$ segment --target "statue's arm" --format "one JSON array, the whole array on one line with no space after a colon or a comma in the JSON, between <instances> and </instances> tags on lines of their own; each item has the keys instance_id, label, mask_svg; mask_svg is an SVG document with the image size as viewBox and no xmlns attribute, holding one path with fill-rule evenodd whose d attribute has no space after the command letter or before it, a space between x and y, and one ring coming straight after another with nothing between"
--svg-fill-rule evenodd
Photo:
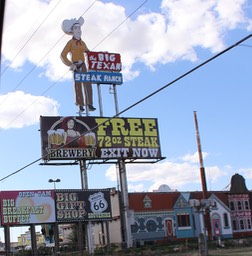
<instances>
[{"instance_id":1,"label":"statue's arm","mask_svg":"<svg viewBox=\"0 0 252 256\"><path fill-rule=\"evenodd\" d=\"M63 63L68 66L70 67L72 64L72 63L68 58L67 56L70 51L71 53L71 46L70 42L68 42L62 51L60 56Z\"/></svg>"}]
</instances>

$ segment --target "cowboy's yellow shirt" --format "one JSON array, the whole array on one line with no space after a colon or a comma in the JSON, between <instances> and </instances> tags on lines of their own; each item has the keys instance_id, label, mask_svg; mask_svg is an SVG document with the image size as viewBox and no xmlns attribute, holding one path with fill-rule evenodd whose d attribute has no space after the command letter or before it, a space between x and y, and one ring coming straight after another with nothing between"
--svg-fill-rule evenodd
<instances>
[{"instance_id":1,"label":"cowboy's yellow shirt","mask_svg":"<svg viewBox=\"0 0 252 256\"><path fill-rule=\"evenodd\" d=\"M89 50L86 45L84 41L75 39L76 38L72 38L66 45L61 53L61 58L64 64L70 67L73 62L78 62L79 60L84 61L85 59L84 52ZM71 61L70 61L67 56L69 52L71 55Z\"/></svg>"}]
</instances>

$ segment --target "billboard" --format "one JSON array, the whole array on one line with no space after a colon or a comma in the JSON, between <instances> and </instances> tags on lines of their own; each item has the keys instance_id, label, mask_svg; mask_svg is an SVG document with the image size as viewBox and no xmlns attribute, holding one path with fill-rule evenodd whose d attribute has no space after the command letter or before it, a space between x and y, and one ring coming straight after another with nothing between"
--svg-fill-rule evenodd
<instances>
[{"instance_id":1,"label":"billboard","mask_svg":"<svg viewBox=\"0 0 252 256\"><path fill-rule=\"evenodd\" d=\"M4 191L0 192L1 208L1 226L7 225L12 226L49 223L60 222L92 221L110 220L112 219L110 195L110 189L92 189L88 190L40 190L18 191Z\"/></svg>"},{"instance_id":2,"label":"billboard","mask_svg":"<svg viewBox=\"0 0 252 256\"><path fill-rule=\"evenodd\" d=\"M105 189L101 190L85 190L87 191L79 190L56 190L55 194L56 222L65 222L86 221L90 221L111 220L112 216L111 212L110 193L110 189Z\"/></svg>"},{"instance_id":3,"label":"billboard","mask_svg":"<svg viewBox=\"0 0 252 256\"><path fill-rule=\"evenodd\" d=\"M0 193L1 201L1 225L20 225L42 223L46 223L55 222L54 190L34 190L32 191L3 191Z\"/></svg>"},{"instance_id":4,"label":"billboard","mask_svg":"<svg viewBox=\"0 0 252 256\"><path fill-rule=\"evenodd\" d=\"M48 117L40 116L40 126L42 146L42 160L49 160L90 159L156 159L161 158L161 153L157 119L153 118L117 118L95 117L85 116L87 117Z\"/></svg>"},{"instance_id":5,"label":"billboard","mask_svg":"<svg viewBox=\"0 0 252 256\"><path fill-rule=\"evenodd\" d=\"M97 52L87 51L86 53L88 70L101 71L120 72L122 67L121 59L120 54L116 53L102 52Z\"/></svg>"}]
</instances>

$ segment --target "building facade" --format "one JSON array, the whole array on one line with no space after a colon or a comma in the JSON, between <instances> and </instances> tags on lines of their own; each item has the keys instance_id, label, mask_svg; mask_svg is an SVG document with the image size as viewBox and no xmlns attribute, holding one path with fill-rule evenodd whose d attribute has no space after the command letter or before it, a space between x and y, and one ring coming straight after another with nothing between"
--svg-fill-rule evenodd
<instances>
[{"instance_id":1,"label":"building facade","mask_svg":"<svg viewBox=\"0 0 252 256\"><path fill-rule=\"evenodd\" d=\"M204 234L211 239L219 240L242 237L252 236L251 206L252 192L247 190L244 178L237 174L232 177L230 191L208 191L208 197L203 199L203 193L199 191L193 192L166 191L163 184L160 189L154 192L128 193L129 203L129 226L131 233L132 245L135 246L159 242L169 243L169 241L184 239L197 239L200 234ZM112 195L113 215L113 220L107 223L106 230L100 223L92 225L94 229L95 245L98 246L102 243L120 244L122 241L122 228L120 218L120 197L118 192L116 195ZM209 220L205 217L209 213ZM100 237L106 237L103 241Z\"/></svg>"}]
</instances>

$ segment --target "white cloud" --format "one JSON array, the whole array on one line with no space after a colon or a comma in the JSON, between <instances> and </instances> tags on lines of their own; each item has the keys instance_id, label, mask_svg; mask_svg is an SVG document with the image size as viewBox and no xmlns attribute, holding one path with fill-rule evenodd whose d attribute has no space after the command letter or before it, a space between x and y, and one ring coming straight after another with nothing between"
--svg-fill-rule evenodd
<instances>
[{"instance_id":1,"label":"white cloud","mask_svg":"<svg viewBox=\"0 0 252 256\"><path fill-rule=\"evenodd\" d=\"M195 48L199 47L206 48L214 52L218 51L224 47L223 31L228 31L242 25L251 29L251 21L243 11L245 0L234 0L228 3L229 8L225 8L228 0L196 0L186 1L166 0L160 1L160 12L153 12L142 9L134 14L134 18L127 19L125 8L113 3L103 3L99 1L87 0L58 1L54 0L50 1L28 0L19 1L9 0L6 5L2 52L4 63L2 71L9 62L11 68L21 71L25 62L29 62L41 68L40 76L45 76L52 80L72 78L72 74L60 59L60 53L70 36L65 35L61 29L61 24L64 19L78 17L84 14L85 22L83 29L83 39L91 50L117 52L121 54L123 65L124 81L134 78L142 74L135 64L142 63L153 70L158 63L163 64L181 59L194 61L198 58ZM15 125L10 123L9 127L20 127L35 123L30 119L32 110L25 111L17 118L14 113L15 109L4 106L0 113L8 114L1 119L1 128L5 127L16 117ZM50 100L49 109L57 104ZM106 38L120 23L123 23L107 38ZM35 97L30 94L30 98Z\"/></svg>"},{"instance_id":2,"label":"white cloud","mask_svg":"<svg viewBox=\"0 0 252 256\"><path fill-rule=\"evenodd\" d=\"M137 185L130 183L128 186L128 190L134 192L140 192L144 191L145 187L143 183L135 184Z\"/></svg>"},{"instance_id":3,"label":"white cloud","mask_svg":"<svg viewBox=\"0 0 252 256\"><path fill-rule=\"evenodd\" d=\"M136 13L137 17L123 22L126 18L125 8L113 3L103 3L98 1L85 13L94 0L85 0L61 1L58 5L56 0L51 0L48 6L45 1L33 0L26 0L21 1L9 0L6 7L3 47L3 56L5 60L12 60L30 37L31 39L17 56L11 67L19 68L27 61L45 68L44 74L52 79L56 80L65 74L68 69L61 61L59 57L61 51L70 37L65 35L61 29L61 24L64 19L78 17L84 13L85 23L83 29L83 38L91 50L95 47L95 51L106 51L117 52L121 53L124 70L124 80L132 79L140 74L133 64L140 62L154 69L159 62L163 64L181 59L194 61L198 58L195 48L199 47L206 48L214 52L221 50L224 46L223 32L230 30L242 25L251 29L251 21L243 11L245 0L190 0L166 0L160 1L160 12L146 12L142 11ZM121 22L123 24L104 40ZM32 37L35 29L39 30ZM39 26L44 19L43 25ZM69 72L68 78L72 77Z\"/></svg>"},{"instance_id":4,"label":"white cloud","mask_svg":"<svg viewBox=\"0 0 252 256\"><path fill-rule=\"evenodd\" d=\"M2 129L17 128L21 128L25 126L36 124L39 122L40 115L58 115L58 109L59 105L55 100L42 96L34 96L30 94L26 94L20 90L15 92L0 96L0 105L2 105L0 109L0 128Z\"/></svg>"},{"instance_id":5,"label":"white cloud","mask_svg":"<svg viewBox=\"0 0 252 256\"><path fill-rule=\"evenodd\" d=\"M186 161L192 163L198 163L199 161L199 156L198 152L195 152L192 156L191 154L187 154L181 158L183 159L181 160ZM202 156L204 160L207 156L209 154L206 152L202 152Z\"/></svg>"},{"instance_id":6,"label":"white cloud","mask_svg":"<svg viewBox=\"0 0 252 256\"><path fill-rule=\"evenodd\" d=\"M157 190L161 184L165 184L169 186L173 190L183 190L184 186L196 184L197 186L201 183L200 176L199 168L199 164L194 164L191 160L197 153L197 152L191 156L190 158L188 154L184 157L180 158L183 161L175 160L166 160L159 163L153 164L128 164L126 172L127 172L128 187L130 191L150 191ZM205 168L209 183L215 182L217 180L227 175L226 171L216 166L209 166ZM116 171L114 166L112 166L106 171L106 176L109 180L113 181L117 181ZM151 183L149 187L144 187L143 182Z\"/></svg>"},{"instance_id":7,"label":"white cloud","mask_svg":"<svg viewBox=\"0 0 252 256\"><path fill-rule=\"evenodd\" d=\"M248 179L252 179L252 168L242 168L238 170L237 173L241 173L239 174L244 175L244 177Z\"/></svg>"},{"instance_id":8,"label":"white cloud","mask_svg":"<svg viewBox=\"0 0 252 256\"><path fill-rule=\"evenodd\" d=\"M242 8L245 7L246 0L238 0L234 1L224 0L219 0L221 1L217 1L216 4L215 10L219 13L219 19L222 26L227 27L230 29L232 29L236 27L239 23L245 22L245 15ZM227 7L228 5L228 9Z\"/></svg>"}]
</instances>

